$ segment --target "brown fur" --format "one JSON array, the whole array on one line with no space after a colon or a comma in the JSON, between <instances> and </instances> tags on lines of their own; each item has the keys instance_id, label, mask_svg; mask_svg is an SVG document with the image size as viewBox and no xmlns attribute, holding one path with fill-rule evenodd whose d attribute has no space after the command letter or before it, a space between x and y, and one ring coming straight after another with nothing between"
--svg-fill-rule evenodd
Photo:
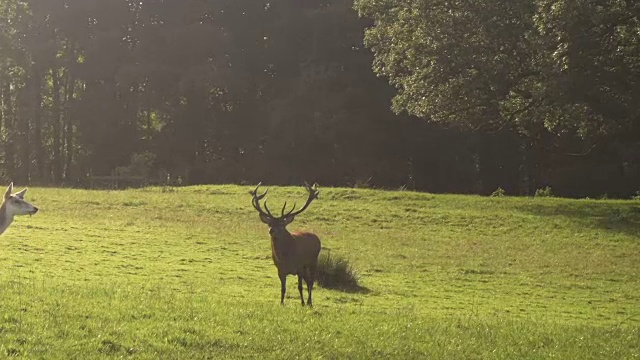
<instances>
[{"instance_id":1,"label":"brown fur","mask_svg":"<svg viewBox=\"0 0 640 360\"><path fill-rule=\"evenodd\" d=\"M288 275L296 275L306 269L316 269L321 246L320 239L314 234L306 232L295 232L286 236L282 236L277 240L273 235L271 238L272 258L279 272L285 273Z\"/></svg>"}]
</instances>

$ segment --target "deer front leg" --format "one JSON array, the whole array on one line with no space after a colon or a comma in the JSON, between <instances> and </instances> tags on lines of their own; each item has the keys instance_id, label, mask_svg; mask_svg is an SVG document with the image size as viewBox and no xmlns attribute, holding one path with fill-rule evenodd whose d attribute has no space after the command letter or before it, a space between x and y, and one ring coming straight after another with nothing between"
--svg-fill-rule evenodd
<instances>
[{"instance_id":1,"label":"deer front leg","mask_svg":"<svg viewBox=\"0 0 640 360\"><path fill-rule=\"evenodd\" d=\"M281 305L284 305L284 299L286 291L286 273L280 273L279 271L279 276L281 284Z\"/></svg>"},{"instance_id":2,"label":"deer front leg","mask_svg":"<svg viewBox=\"0 0 640 360\"><path fill-rule=\"evenodd\" d=\"M298 275L298 288L300 295L300 297L302 305L303 307L305 304L303 294L302 276L299 273Z\"/></svg>"}]
</instances>

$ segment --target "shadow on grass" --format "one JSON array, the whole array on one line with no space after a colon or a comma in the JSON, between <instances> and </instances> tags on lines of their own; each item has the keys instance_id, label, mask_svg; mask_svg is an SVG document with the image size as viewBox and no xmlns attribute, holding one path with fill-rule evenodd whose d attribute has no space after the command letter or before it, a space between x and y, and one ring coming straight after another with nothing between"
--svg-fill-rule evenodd
<instances>
[{"instance_id":1,"label":"shadow on grass","mask_svg":"<svg viewBox=\"0 0 640 360\"><path fill-rule=\"evenodd\" d=\"M577 201L569 201L565 202L547 202L519 207L520 211L538 216L561 217L567 218L583 227L601 229L631 236L640 239L640 203L635 201L626 203L615 202Z\"/></svg>"},{"instance_id":2,"label":"shadow on grass","mask_svg":"<svg viewBox=\"0 0 640 360\"><path fill-rule=\"evenodd\" d=\"M372 290L366 287L357 284L345 286L339 286L333 285L323 284L320 282L318 282L320 286L321 286L326 289L332 290L339 291L352 294L368 294L372 292Z\"/></svg>"},{"instance_id":3,"label":"shadow on grass","mask_svg":"<svg viewBox=\"0 0 640 360\"><path fill-rule=\"evenodd\" d=\"M360 285L357 274L347 259L341 256L333 255L327 249L321 253L318 262L318 267L316 277L318 284L324 288L334 290L350 293L369 294L371 290Z\"/></svg>"}]
</instances>

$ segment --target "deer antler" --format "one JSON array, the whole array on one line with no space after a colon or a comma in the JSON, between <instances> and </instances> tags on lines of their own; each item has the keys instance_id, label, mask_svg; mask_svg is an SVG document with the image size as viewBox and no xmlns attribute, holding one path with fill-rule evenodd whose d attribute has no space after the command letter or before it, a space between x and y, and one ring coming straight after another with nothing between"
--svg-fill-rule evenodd
<instances>
[{"instance_id":1,"label":"deer antler","mask_svg":"<svg viewBox=\"0 0 640 360\"><path fill-rule=\"evenodd\" d=\"M305 187L309 193L308 197L305 204L301 209L294 212L296 205L294 205L290 211L286 215L284 212L286 205L285 201L285 207L283 207L282 214L281 218L292 216L296 216L304 211L310 205L313 200L317 199L319 195L319 191L317 189L317 182L312 186L305 182Z\"/></svg>"},{"instance_id":2,"label":"deer antler","mask_svg":"<svg viewBox=\"0 0 640 360\"><path fill-rule=\"evenodd\" d=\"M249 192L253 196L252 200L252 204L253 206L261 215L266 216L270 218L274 218L274 217L269 210L265 201L265 206L266 212L262 210L259 201L265 197L268 191L268 189L264 191L265 192L260 195L259 196L257 192L261 183L259 183L256 188L252 191Z\"/></svg>"},{"instance_id":3,"label":"deer antler","mask_svg":"<svg viewBox=\"0 0 640 360\"><path fill-rule=\"evenodd\" d=\"M281 211L281 216L277 217L273 216L268 207L266 201L264 203L264 211L260 205L260 201L267 195L268 189L263 193L259 195L258 193L258 189L261 183L252 191L248 192L253 196L252 201L253 206L262 216L266 216L272 219L282 219L286 217L292 216L296 216L304 211L310 204L313 200L318 198L319 192L317 189L317 183L312 186L305 182L305 187L309 193L309 195L304 205L300 210L294 211L296 207L295 203L289 212L285 213L287 206L286 200Z\"/></svg>"}]
</instances>

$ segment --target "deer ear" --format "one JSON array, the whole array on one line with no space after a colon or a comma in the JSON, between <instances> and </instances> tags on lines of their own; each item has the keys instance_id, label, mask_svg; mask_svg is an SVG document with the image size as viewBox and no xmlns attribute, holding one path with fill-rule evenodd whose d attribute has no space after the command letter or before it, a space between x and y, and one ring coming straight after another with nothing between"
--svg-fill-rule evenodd
<instances>
[{"instance_id":1,"label":"deer ear","mask_svg":"<svg viewBox=\"0 0 640 360\"><path fill-rule=\"evenodd\" d=\"M15 196L19 198L20 199L24 199L24 196L27 190L27 188L26 188L21 191L15 194Z\"/></svg>"},{"instance_id":2,"label":"deer ear","mask_svg":"<svg viewBox=\"0 0 640 360\"><path fill-rule=\"evenodd\" d=\"M269 224L269 220L270 220L268 216L261 214L259 215L262 222L266 224Z\"/></svg>"},{"instance_id":3,"label":"deer ear","mask_svg":"<svg viewBox=\"0 0 640 360\"><path fill-rule=\"evenodd\" d=\"M5 193L4 198L7 199L11 196L11 193L13 189L13 183L11 182L8 187Z\"/></svg>"},{"instance_id":4,"label":"deer ear","mask_svg":"<svg viewBox=\"0 0 640 360\"><path fill-rule=\"evenodd\" d=\"M285 226L289 224L294 220L295 216L288 216L283 219L284 223Z\"/></svg>"}]
</instances>

